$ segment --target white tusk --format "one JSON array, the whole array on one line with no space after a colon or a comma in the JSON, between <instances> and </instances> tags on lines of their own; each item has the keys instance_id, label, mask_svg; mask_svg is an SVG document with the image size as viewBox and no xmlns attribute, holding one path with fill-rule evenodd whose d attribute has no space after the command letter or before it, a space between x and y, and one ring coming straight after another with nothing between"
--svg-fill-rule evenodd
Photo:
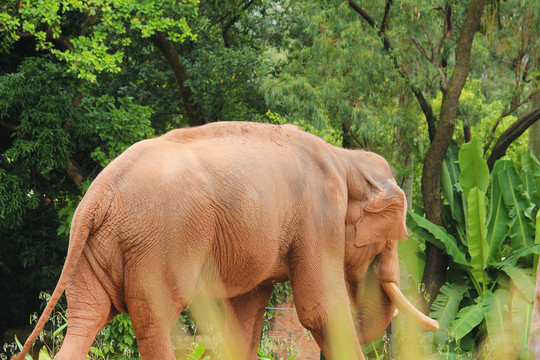
<instances>
[{"instance_id":1,"label":"white tusk","mask_svg":"<svg viewBox=\"0 0 540 360\"><path fill-rule=\"evenodd\" d=\"M399 289L398 285L392 282L382 282L381 284L384 290L388 296L396 306L401 311L408 315L413 317L420 325L426 329L431 330L435 330L439 329L439 325L437 321L428 317L422 313L412 305Z\"/></svg>"},{"instance_id":2,"label":"white tusk","mask_svg":"<svg viewBox=\"0 0 540 360\"><path fill-rule=\"evenodd\" d=\"M395 317L399 314L399 310L396 308L394 312L393 317Z\"/></svg>"}]
</instances>

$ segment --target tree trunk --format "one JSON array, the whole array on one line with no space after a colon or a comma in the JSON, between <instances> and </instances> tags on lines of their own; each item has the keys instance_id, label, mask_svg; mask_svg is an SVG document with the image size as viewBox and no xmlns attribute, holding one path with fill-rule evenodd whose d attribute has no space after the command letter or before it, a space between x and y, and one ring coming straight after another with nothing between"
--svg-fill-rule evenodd
<instances>
[{"instance_id":1,"label":"tree trunk","mask_svg":"<svg viewBox=\"0 0 540 360\"><path fill-rule=\"evenodd\" d=\"M456 46L456 63L442 100L439 123L432 143L425 157L422 178L422 193L424 208L427 219L438 225L443 226L442 212L443 208L440 191L440 179L441 167L448 148L453 136L455 125L456 112L461 92L471 69L470 58L472 43L485 6L486 0L472 0L466 15ZM440 289L446 280L447 267L449 258L438 248L427 242L426 247L426 263L422 280L426 288L426 299L429 306L433 303Z\"/></svg>"}]
</instances>

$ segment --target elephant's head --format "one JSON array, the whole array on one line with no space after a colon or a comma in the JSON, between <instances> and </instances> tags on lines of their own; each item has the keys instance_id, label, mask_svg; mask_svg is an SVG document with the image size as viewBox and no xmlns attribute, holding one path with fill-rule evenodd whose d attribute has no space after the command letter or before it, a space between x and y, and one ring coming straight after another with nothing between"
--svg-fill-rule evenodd
<instances>
[{"instance_id":1,"label":"elephant's head","mask_svg":"<svg viewBox=\"0 0 540 360\"><path fill-rule=\"evenodd\" d=\"M405 297L399 289L399 266L397 248L398 240L406 240L407 232L405 223L407 206L404 193L397 185L391 176L382 181L367 179L367 187L371 191L365 191L359 196L349 195L349 200L346 219L346 273L352 307L355 312L355 319L359 340L361 344L369 343L381 334L391 321L397 307L400 311L413 317L426 329L438 329L438 323L418 311Z\"/></svg>"}]
</instances>

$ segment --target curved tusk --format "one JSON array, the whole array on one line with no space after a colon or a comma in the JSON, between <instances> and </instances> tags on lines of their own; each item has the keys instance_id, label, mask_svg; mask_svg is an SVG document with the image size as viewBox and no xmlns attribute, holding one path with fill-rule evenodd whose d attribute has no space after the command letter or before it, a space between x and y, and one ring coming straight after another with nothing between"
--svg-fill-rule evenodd
<instances>
[{"instance_id":1,"label":"curved tusk","mask_svg":"<svg viewBox=\"0 0 540 360\"><path fill-rule=\"evenodd\" d=\"M381 285L386 293L399 310L412 317L424 328L430 330L435 330L439 329L439 325L437 321L428 317L422 313L412 305L399 289L398 285L392 282L382 282Z\"/></svg>"},{"instance_id":2,"label":"curved tusk","mask_svg":"<svg viewBox=\"0 0 540 360\"><path fill-rule=\"evenodd\" d=\"M396 308L394 312L393 317L395 317L399 314L399 310Z\"/></svg>"}]
</instances>

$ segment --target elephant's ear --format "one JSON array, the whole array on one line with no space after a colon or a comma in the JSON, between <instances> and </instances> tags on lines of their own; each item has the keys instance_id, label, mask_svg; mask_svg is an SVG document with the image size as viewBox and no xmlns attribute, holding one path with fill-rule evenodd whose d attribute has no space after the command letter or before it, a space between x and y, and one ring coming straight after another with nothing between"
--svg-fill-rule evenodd
<instances>
[{"instance_id":1,"label":"elephant's ear","mask_svg":"<svg viewBox=\"0 0 540 360\"><path fill-rule=\"evenodd\" d=\"M405 222L406 218L406 202L404 194L401 189L396 186L390 191L379 191L377 195L363 208L362 214L355 225L355 245L359 247L375 242L393 240L406 240L408 235Z\"/></svg>"}]
</instances>

